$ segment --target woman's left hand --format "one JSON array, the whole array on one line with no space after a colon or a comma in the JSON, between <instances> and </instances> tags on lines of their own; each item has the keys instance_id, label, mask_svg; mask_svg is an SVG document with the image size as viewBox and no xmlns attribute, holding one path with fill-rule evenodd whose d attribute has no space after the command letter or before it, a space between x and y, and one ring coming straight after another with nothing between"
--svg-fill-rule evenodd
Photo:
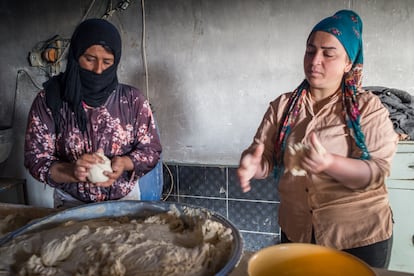
<instances>
[{"instance_id":1,"label":"woman's left hand","mask_svg":"<svg viewBox=\"0 0 414 276\"><path fill-rule=\"evenodd\" d=\"M363 160L353 158L345 157L328 152L321 144L315 133L310 133L308 148L305 158L303 158L301 165L309 174L316 174L323 173L331 177L349 189L360 189L364 188L368 185L371 178L371 171L369 165Z\"/></svg>"},{"instance_id":2,"label":"woman's left hand","mask_svg":"<svg viewBox=\"0 0 414 276\"><path fill-rule=\"evenodd\" d=\"M130 158L126 156L115 156L111 161L111 166L113 171L112 173L108 172L104 172L105 175L110 179L106 180L108 181L95 183L97 186L104 187L108 187L112 185L122 174L124 171L133 169L133 164Z\"/></svg>"}]
</instances>

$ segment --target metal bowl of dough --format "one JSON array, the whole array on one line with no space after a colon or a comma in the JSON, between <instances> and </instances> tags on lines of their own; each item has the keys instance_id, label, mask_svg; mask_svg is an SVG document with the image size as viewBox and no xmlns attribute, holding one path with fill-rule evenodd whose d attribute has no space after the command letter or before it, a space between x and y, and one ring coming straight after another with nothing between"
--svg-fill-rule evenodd
<instances>
[{"instance_id":1,"label":"metal bowl of dough","mask_svg":"<svg viewBox=\"0 0 414 276\"><path fill-rule=\"evenodd\" d=\"M9 156L12 148L13 142L13 132L11 127L4 127L0 126L0 163L3 163Z\"/></svg>"},{"instance_id":2,"label":"metal bowl of dough","mask_svg":"<svg viewBox=\"0 0 414 276\"><path fill-rule=\"evenodd\" d=\"M224 276L229 274L240 262L243 252L243 241L240 232L230 221L219 214L204 208L187 204L171 202L153 201L148 201L123 200L119 201L110 201L98 203L93 203L70 208L33 221L22 227L0 238L0 247L21 235L52 228L69 221L81 221L100 218L129 217L134 218L144 218L161 213L168 212L172 207L182 213L186 207L208 213L211 220L218 222L231 230L232 236L232 248L227 260L224 261L225 265L214 275Z\"/></svg>"}]
</instances>

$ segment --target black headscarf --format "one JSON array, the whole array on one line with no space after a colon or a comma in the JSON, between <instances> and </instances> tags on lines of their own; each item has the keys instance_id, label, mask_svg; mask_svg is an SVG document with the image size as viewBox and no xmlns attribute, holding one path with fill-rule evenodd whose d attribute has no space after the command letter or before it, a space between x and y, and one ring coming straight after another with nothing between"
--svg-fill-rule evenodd
<instances>
[{"instance_id":1,"label":"black headscarf","mask_svg":"<svg viewBox=\"0 0 414 276\"><path fill-rule=\"evenodd\" d=\"M117 74L117 68L120 60L122 47L120 35L116 27L106 20L102 19L88 19L79 24L73 33L67 59L67 64L65 72L53 77L43 84L46 94L46 101L47 105L51 110L57 127L60 120L60 112L63 102L67 102L68 106L74 112L80 131L86 131L86 116L82 104L84 101L88 106L96 107L104 104L111 93L115 90L118 83ZM114 64L99 74L84 69L80 67L78 61L80 56L92 45L101 45L112 50L114 57ZM55 131L58 131L58 126Z\"/></svg>"}]
</instances>

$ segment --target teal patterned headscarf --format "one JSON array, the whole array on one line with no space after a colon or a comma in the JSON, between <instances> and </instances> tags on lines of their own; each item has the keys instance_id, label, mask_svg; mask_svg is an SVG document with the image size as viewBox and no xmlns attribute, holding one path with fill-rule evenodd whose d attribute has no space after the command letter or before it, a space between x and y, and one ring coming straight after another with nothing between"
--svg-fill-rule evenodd
<instances>
[{"instance_id":1,"label":"teal patterned headscarf","mask_svg":"<svg viewBox=\"0 0 414 276\"><path fill-rule=\"evenodd\" d=\"M360 113L356 97L358 92L362 90L361 84L363 61L363 53L362 32L363 26L361 18L354 11L348 10L340 10L333 15L322 20L313 28L308 38L316 31L321 31L329 33L333 35L338 39L345 49L349 58L352 63L352 67L350 71L344 75L342 83L342 93L344 116L351 133L355 140L356 144L361 150L361 154L360 159L366 160L371 158L365 143L365 137L361 129L360 122ZM288 102L287 108L282 118L282 122L278 137L275 143L275 177L278 179L283 171L283 157L286 146L287 139L296 121L304 96L310 88L306 78L293 93Z\"/></svg>"},{"instance_id":2,"label":"teal patterned headscarf","mask_svg":"<svg viewBox=\"0 0 414 276\"><path fill-rule=\"evenodd\" d=\"M353 64L363 64L363 53L362 34L362 30L363 26L362 21L358 14L353 11L349 10L341 10L336 13L332 16L326 18L319 22L312 30L309 36L313 33L317 31L323 31L329 33L333 35L338 39L345 49L349 57Z\"/></svg>"}]
</instances>

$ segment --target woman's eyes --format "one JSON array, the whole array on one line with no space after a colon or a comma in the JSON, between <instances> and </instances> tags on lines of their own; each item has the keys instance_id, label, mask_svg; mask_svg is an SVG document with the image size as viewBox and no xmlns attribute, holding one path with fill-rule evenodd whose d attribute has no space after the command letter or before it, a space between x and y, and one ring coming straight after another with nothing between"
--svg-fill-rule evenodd
<instances>
[{"instance_id":1,"label":"woman's eyes","mask_svg":"<svg viewBox=\"0 0 414 276\"><path fill-rule=\"evenodd\" d=\"M327 57L331 58L329 57L334 57L335 55L335 54L329 51L325 51L321 54L323 54L323 56ZM318 53L314 50L306 50L306 55L311 56L317 55L315 54Z\"/></svg>"},{"instance_id":2,"label":"woman's eyes","mask_svg":"<svg viewBox=\"0 0 414 276\"><path fill-rule=\"evenodd\" d=\"M97 61L97 58L96 58L92 56L85 56L87 62L93 62ZM103 64L107 65L111 65L115 62L113 60L109 59L104 59L103 62Z\"/></svg>"},{"instance_id":3,"label":"woman's eyes","mask_svg":"<svg viewBox=\"0 0 414 276\"><path fill-rule=\"evenodd\" d=\"M91 56L85 56L85 57L88 62L92 62L96 60L97 59Z\"/></svg>"}]
</instances>

